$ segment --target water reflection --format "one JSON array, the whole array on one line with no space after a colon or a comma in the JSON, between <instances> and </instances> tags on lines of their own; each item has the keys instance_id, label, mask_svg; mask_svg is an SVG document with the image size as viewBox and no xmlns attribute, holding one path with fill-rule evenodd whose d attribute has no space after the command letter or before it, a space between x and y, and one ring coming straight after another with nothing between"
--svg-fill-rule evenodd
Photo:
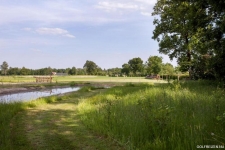
<instances>
[{"instance_id":1,"label":"water reflection","mask_svg":"<svg viewBox=\"0 0 225 150\"><path fill-rule=\"evenodd\" d=\"M0 103L7 103L23 101L27 101L34 100L41 97L51 96L52 95L61 94L69 92L76 91L80 89L79 87L69 87L65 88L62 88L50 89L43 91L37 91L21 93L12 94L1 96L0 97Z\"/></svg>"}]
</instances>

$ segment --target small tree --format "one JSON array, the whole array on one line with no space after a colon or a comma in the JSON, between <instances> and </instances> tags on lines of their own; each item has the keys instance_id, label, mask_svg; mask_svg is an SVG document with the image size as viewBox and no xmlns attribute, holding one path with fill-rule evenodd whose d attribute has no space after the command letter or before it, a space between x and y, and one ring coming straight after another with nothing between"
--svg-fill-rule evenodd
<instances>
[{"instance_id":1,"label":"small tree","mask_svg":"<svg viewBox=\"0 0 225 150\"><path fill-rule=\"evenodd\" d=\"M94 75L96 73L98 66L92 61L87 60L83 67L89 75Z\"/></svg>"},{"instance_id":2,"label":"small tree","mask_svg":"<svg viewBox=\"0 0 225 150\"><path fill-rule=\"evenodd\" d=\"M148 58L147 67L147 71L149 74L154 73L152 74L157 74L161 71L162 61L162 57L156 56L151 56Z\"/></svg>"},{"instance_id":3,"label":"small tree","mask_svg":"<svg viewBox=\"0 0 225 150\"><path fill-rule=\"evenodd\" d=\"M69 70L69 74L72 75L76 75L76 68L75 67L71 67L73 68Z\"/></svg>"},{"instance_id":4,"label":"small tree","mask_svg":"<svg viewBox=\"0 0 225 150\"><path fill-rule=\"evenodd\" d=\"M139 58L134 58L130 60L129 61L128 63L130 67L130 69L133 73L135 76L137 72L141 72L143 68L143 60L142 59L138 57Z\"/></svg>"},{"instance_id":5,"label":"small tree","mask_svg":"<svg viewBox=\"0 0 225 150\"><path fill-rule=\"evenodd\" d=\"M1 71L2 69L1 73L5 75L7 74L8 66L8 64L5 60L1 66Z\"/></svg>"},{"instance_id":6,"label":"small tree","mask_svg":"<svg viewBox=\"0 0 225 150\"><path fill-rule=\"evenodd\" d=\"M23 66L21 70L20 68L20 75L29 75L30 73L30 69L24 67Z\"/></svg>"},{"instance_id":7,"label":"small tree","mask_svg":"<svg viewBox=\"0 0 225 150\"><path fill-rule=\"evenodd\" d=\"M126 63L122 65L121 73L123 74L127 74L125 75L128 76L130 71L130 68L129 64Z\"/></svg>"},{"instance_id":8,"label":"small tree","mask_svg":"<svg viewBox=\"0 0 225 150\"><path fill-rule=\"evenodd\" d=\"M162 70L161 71L165 74L169 75L173 75L175 71L173 65L169 63L164 64L162 66Z\"/></svg>"}]
</instances>

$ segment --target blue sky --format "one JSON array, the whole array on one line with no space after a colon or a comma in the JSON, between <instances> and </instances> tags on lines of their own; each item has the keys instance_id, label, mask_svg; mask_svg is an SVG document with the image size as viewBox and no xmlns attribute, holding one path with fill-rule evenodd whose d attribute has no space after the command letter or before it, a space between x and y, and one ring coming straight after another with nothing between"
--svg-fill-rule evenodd
<instances>
[{"instance_id":1,"label":"blue sky","mask_svg":"<svg viewBox=\"0 0 225 150\"><path fill-rule=\"evenodd\" d=\"M151 38L154 29L153 22L154 17L150 16L156 0L76 0L40 0L36 1L26 0L0 0L0 63L6 60L11 67L25 67L34 69L47 67L58 68L62 68L73 67L82 68L87 59L93 61L99 66L106 69L116 67L120 67L131 59L139 56L143 61L147 61L148 57L156 55L163 56L163 61L176 65L176 61L171 62L167 56L158 54L158 43Z\"/></svg>"}]
</instances>

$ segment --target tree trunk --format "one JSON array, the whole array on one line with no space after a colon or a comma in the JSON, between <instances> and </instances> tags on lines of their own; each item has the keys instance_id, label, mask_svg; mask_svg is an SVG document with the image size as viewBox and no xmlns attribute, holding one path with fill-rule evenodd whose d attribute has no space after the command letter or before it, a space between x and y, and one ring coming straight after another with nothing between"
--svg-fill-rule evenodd
<instances>
[{"instance_id":1,"label":"tree trunk","mask_svg":"<svg viewBox=\"0 0 225 150\"><path fill-rule=\"evenodd\" d=\"M190 80L192 78L192 74L191 63L191 51L189 46L187 45L189 45L188 36L188 35L185 36L185 40L187 47L187 60L189 64L189 70L188 68L189 76Z\"/></svg>"}]
</instances>

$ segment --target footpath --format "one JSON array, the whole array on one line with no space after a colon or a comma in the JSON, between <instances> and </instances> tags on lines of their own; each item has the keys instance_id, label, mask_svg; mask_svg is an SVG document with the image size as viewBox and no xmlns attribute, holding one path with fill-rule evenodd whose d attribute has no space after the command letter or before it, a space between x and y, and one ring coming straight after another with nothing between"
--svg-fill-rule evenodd
<instances>
[{"instance_id":1,"label":"footpath","mask_svg":"<svg viewBox=\"0 0 225 150\"><path fill-rule=\"evenodd\" d=\"M95 94L99 93L99 90L89 92L73 94L72 98L70 98L56 102L42 105L32 108L26 110L18 113L11 122L11 143L13 149L20 150L28 149L49 150L99 150L118 150L125 149L111 139L100 134L96 133L92 131L82 124L79 118L77 110L77 106L79 99L95 95Z\"/></svg>"}]
</instances>

